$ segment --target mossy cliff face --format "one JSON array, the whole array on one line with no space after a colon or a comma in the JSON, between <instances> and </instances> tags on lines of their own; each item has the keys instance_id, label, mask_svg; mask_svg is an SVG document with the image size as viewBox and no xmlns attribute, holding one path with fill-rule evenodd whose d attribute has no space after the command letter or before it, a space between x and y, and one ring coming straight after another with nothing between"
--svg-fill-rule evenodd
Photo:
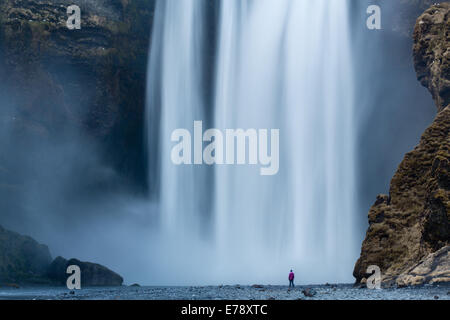
<instances>
[{"instance_id":1,"label":"mossy cliff face","mask_svg":"<svg viewBox=\"0 0 450 320\"><path fill-rule=\"evenodd\" d=\"M405 156L391 182L389 195L379 195L369 214L369 228L362 246L361 255L355 266L354 274L358 283L366 277L366 270L369 265L376 265L381 268L384 284L410 285L450 281L450 273L448 269L450 258L447 248L450 243L450 107L447 95L449 69L448 60L450 52L449 23L450 5L445 3L428 9L417 21L414 36L414 59L419 80L430 90L437 104L438 113L434 122L424 133L418 146ZM426 265L428 261L437 261L442 267L438 273L432 268L417 278L417 268L421 265ZM442 250L438 257L433 253Z\"/></svg>"},{"instance_id":2,"label":"mossy cliff face","mask_svg":"<svg viewBox=\"0 0 450 320\"><path fill-rule=\"evenodd\" d=\"M147 58L154 1L132 0L71 1L67 0L2 0L0 4L0 68L2 75L2 104L7 103L14 112L14 121L5 120L23 135L39 136L42 140L59 134L69 128L74 128L99 143L107 154L106 158L123 173L133 178L140 175L141 166L135 162L143 156L137 154L141 151L145 98L145 83ZM81 9L81 30L69 30L66 25L68 5L77 4Z\"/></svg>"},{"instance_id":3,"label":"mossy cliff face","mask_svg":"<svg viewBox=\"0 0 450 320\"><path fill-rule=\"evenodd\" d=\"M439 6L433 7L428 10L418 19L414 32L414 60L418 77L421 83L430 90L438 108L438 112L442 110L450 104L450 13L448 9L450 3L445 3Z\"/></svg>"}]
</instances>

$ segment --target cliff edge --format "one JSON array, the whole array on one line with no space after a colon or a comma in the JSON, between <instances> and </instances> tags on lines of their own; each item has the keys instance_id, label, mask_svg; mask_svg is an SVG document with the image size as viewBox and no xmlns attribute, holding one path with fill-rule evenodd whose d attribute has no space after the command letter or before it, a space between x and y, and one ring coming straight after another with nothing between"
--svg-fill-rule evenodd
<instances>
[{"instance_id":1,"label":"cliff edge","mask_svg":"<svg viewBox=\"0 0 450 320\"><path fill-rule=\"evenodd\" d=\"M431 7L417 19L414 34L414 61L419 81L429 89L437 106L438 114L432 125L424 133L418 146L412 151L406 154L391 182L389 195L379 195L369 212L369 226L362 246L361 255L356 263L353 274L357 283L362 283L369 276L366 272L368 266L375 265L381 268L383 285L388 286L394 285L403 286L450 282L450 221L449 217L450 203L450 103L450 3L442 3Z\"/></svg>"}]
</instances>

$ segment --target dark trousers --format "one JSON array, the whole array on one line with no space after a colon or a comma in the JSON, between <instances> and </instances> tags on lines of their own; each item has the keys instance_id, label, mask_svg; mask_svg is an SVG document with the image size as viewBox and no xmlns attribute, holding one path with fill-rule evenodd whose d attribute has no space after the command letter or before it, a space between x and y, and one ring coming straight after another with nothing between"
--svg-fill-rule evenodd
<instances>
[{"instance_id":1,"label":"dark trousers","mask_svg":"<svg viewBox=\"0 0 450 320\"><path fill-rule=\"evenodd\" d=\"M294 282L294 280L289 280L289 289L292 285L292 287L295 287Z\"/></svg>"}]
</instances>

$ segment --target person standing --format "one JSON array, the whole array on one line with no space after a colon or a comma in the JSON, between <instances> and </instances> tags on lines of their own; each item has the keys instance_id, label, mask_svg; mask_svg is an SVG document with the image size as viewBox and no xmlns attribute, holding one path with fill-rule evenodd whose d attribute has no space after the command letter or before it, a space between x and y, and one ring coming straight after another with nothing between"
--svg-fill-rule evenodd
<instances>
[{"instance_id":1,"label":"person standing","mask_svg":"<svg viewBox=\"0 0 450 320\"><path fill-rule=\"evenodd\" d=\"M290 288L292 287L290 286L295 287L294 282L295 275L293 271L294 270L290 270L289 277L288 276L289 282L289 288Z\"/></svg>"}]
</instances>

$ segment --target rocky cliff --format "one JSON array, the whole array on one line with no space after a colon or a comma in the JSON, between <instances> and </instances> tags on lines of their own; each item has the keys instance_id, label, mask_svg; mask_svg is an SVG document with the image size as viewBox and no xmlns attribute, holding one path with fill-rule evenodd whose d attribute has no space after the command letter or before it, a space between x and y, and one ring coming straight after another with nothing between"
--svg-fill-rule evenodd
<instances>
[{"instance_id":1,"label":"rocky cliff","mask_svg":"<svg viewBox=\"0 0 450 320\"><path fill-rule=\"evenodd\" d=\"M450 104L450 20L448 8L449 3L445 3L431 8L418 18L414 34L414 60L419 81L429 89L438 108L438 112L441 111Z\"/></svg>"},{"instance_id":2,"label":"rocky cliff","mask_svg":"<svg viewBox=\"0 0 450 320\"><path fill-rule=\"evenodd\" d=\"M82 262L76 259L67 260L61 257L57 257L53 262L47 245L40 244L30 237L21 235L5 229L0 226L0 286L5 284L24 285L65 285L68 275L66 272L68 265L76 265L80 267L81 271L81 282L82 286L121 286L123 282L123 278L116 273L101 265L88 262Z\"/></svg>"},{"instance_id":3,"label":"rocky cliff","mask_svg":"<svg viewBox=\"0 0 450 320\"><path fill-rule=\"evenodd\" d=\"M0 5L0 72L5 75L0 86L2 109L0 113L0 121L25 138L29 137L50 140L73 128L101 147L106 161L130 179L139 180L144 166L142 151L146 67L154 0L82 0L78 1L60 0L1 0ZM67 6L77 4L81 9L81 30L69 30L66 25L68 17ZM4 105L8 105L13 114L8 114Z\"/></svg>"},{"instance_id":4,"label":"rocky cliff","mask_svg":"<svg viewBox=\"0 0 450 320\"><path fill-rule=\"evenodd\" d=\"M0 283L32 282L36 283L47 282L44 276L51 262L51 258L49 250L47 246L38 243L33 239L29 237L23 236L5 229L0 226Z\"/></svg>"},{"instance_id":5,"label":"rocky cliff","mask_svg":"<svg viewBox=\"0 0 450 320\"><path fill-rule=\"evenodd\" d=\"M442 282L450 282L450 256L449 252L450 238L450 136L450 81L450 4L444 3L433 6L418 18L414 33L414 59L418 77L422 84L429 89L437 105L438 113L434 122L424 133L418 146L405 156L391 182L389 195L379 195L369 214L369 227L362 246L361 255L355 266L354 273L357 282L361 282L367 277L366 270L369 265L376 265L381 268L384 285L396 284L400 286Z\"/></svg>"}]
</instances>

